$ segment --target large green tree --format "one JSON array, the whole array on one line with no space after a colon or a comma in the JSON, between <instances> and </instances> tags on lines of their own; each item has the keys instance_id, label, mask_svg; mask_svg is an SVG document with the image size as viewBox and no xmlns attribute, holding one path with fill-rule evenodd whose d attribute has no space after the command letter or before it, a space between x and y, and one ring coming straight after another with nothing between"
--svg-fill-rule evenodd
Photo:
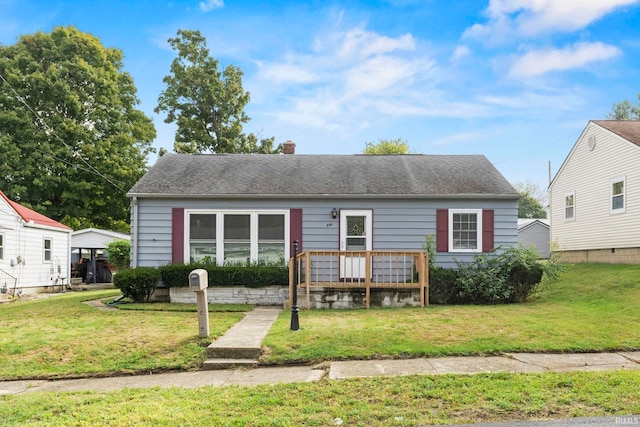
<instances>
[{"instance_id":1,"label":"large green tree","mask_svg":"<svg viewBox=\"0 0 640 427\"><path fill-rule=\"evenodd\" d=\"M90 226L122 230L128 230L129 201L125 193L146 171L146 156L152 151L151 142L156 136L152 120L136 108L138 101L132 76L122 70L123 52L114 48L105 48L96 37L69 26L55 28L49 33L40 32L20 37L14 45L0 46L0 187L11 199L75 228Z\"/></svg>"},{"instance_id":2,"label":"large green tree","mask_svg":"<svg viewBox=\"0 0 640 427\"><path fill-rule=\"evenodd\" d=\"M626 99L622 101L613 105L612 110L609 114L605 117L610 120L640 120L640 102L634 105L630 100ZM640 100L640 93L637 98Z\"/></svg>"},{"instance_id":3,"label":"large green tree","mask_svg":"<svg viewBox=\"0 0 640 427\"><path fill-rule=\"evenodd\" d=\"M365 147L363 151L364 154L406 154L410 153L410 148L408 144L403 138L398 138L393 140L385 139L380 139L376 141L365 142Z\"/></svg>"},{"instance_id":4,"label":"large green tree","mask_svg":"<svg viewBox=\"0 0 640 427\"><path fill-rule=\"evenodd\" d=\"M169 75L162 78L167 87L159 96L155 113L166 112L167 116L164 122L177 124L174 146L174 150L179 153L265 153L280 152L282 147L273 148L274 138L260 139L253 134L245 135L242 126L251 119L245 114L244 109L250 100L250 94L243 89L242 82L243 72L237 67L229 65L220 73L218 61L211 56L204 37L198 31L186 30L178 30L177 37L168 39L169 44L177 52L177 56L172 62Z\"/></svg>"},{"instance_id":5,"label":"large green tree","mask_svg":"<svg viewBox=\"0 0 640 427\"><path fill-rule=\"evenodd\" d=\"M528 181L524 182L519 182L514 185L514 188L518 191L520 195L518 203L518 218L547 218L547 212L544 206L546 204L547 196L546 191L541 189L538 185Z\"/></svg>"}]
</instances>

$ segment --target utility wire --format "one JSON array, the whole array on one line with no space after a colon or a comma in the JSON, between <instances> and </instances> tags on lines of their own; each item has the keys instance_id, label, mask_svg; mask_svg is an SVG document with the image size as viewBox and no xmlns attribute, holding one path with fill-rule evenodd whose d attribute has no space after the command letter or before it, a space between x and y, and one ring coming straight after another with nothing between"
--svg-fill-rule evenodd
<instances>
[{"instance_id":1,"label":"utility wire","mask_svg":"<svg viewBox=\"0 0 640 427\"><path fill-rule=\"evenodd\" d=\"M582 129L569 135L562 137L556 139L551 141L546 144L537 146L535 149L524 152L512 157L495 162L494 165L496 165L514 160L530 154L535 151L539 151L540 149L551 145L564 140L570 137L574 137L582 132Z\"/></svg>"},{"instance_id":2,"label":"utility wire","mask_svg":"<svg viewBox=\"0 0 640 427\"><path fill-rule=\"evenodd\" d=\"M74 164L67 160L58 157L50 152L45 151L34 146L32 149L39 152L44 155L52 158L57 161L86 172L92 173L94 171L80 165ZM12 135L9 136L15 143L23 144L24 142Z\"/></svg>"},{"instance_id":3,"label":"utility wire","mask_svg":"<svg viewBox=\"0 0 640 427\"><path fill-rule=\"evenodd\" d=\"M11 90L14 94L17 100L25 106L34 116L38 124L43 127L45 132L50 133L73 153L74 149L61 138L44 120L24 99L5 78L1 73L0 78ZM79 159L88 166L91 172L100 177L116 188L126 194L126 191L94 167L86 160L80 156Z\"/></svg>"}]
</instances>

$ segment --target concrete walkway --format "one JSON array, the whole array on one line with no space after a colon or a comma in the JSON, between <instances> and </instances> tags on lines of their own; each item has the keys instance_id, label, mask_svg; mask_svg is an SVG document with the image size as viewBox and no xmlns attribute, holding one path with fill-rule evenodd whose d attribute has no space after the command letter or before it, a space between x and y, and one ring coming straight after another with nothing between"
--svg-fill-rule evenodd
<instances>
[{"instance_id":1,"label":"concrete walkway","mask_svg":"<svg viewBox=\"0 0 640 427\"><path fill-rule=\"evenodd\" d=\"M252 385L319 381L323 379L334 380L361 377L411 375L471 374L495 372L513 373L522 372L537 373L550 372L623 370L640 370L640 352L556 354L510 353L499 356L481 357L453 357L392 360L366 360L329 362L314 366L261 367L256 365L261 349L262 341L280 312L281 308L258 307L249 313L223 336L217 339L207 350L208 357L225 360L233 366L251 366L243 369L222 369L224 361L215 368L204 366L202 371L170 373L103 378L54 380L0 381L0 395L40 391L55 392L87 390L101 392L130 388L160 387L164 388L179 387L192 388L205 386ZM248 360L247 364L233 363L235 359Z\"/></svg>"},{"instance_id":2,"label":"concrete walkway","mask_svg":"<svg viewBox=\"0 0 640 427\"><path fill-rule=\"evenodd\" d=\"M210 344L206 351L207 359L201 367L206 370L214 370L257 366L259 358L262 354L262 342L280 313L282 309L278 307L256 307L245 315L239 322L234 325L223 335Z\"/></svg>"}]
</instances>

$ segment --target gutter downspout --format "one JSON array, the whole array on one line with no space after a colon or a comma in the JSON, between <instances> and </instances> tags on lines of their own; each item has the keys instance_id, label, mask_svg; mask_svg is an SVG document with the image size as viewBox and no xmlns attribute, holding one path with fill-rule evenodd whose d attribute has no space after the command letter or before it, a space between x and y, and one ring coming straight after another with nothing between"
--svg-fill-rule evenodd
<instances>
[{"instance_id":1,"label":"gutter downspout","mask_svg":"<svg viewBox=\"0 0 640 427\"><path fill-rule=\"evenodd\" d=\"M137 258L138 236L138 201L137 196L133 196L132 201L132 227L131 262L131 267L136 269L138 262Z\"/></svg>"}]
</instances>

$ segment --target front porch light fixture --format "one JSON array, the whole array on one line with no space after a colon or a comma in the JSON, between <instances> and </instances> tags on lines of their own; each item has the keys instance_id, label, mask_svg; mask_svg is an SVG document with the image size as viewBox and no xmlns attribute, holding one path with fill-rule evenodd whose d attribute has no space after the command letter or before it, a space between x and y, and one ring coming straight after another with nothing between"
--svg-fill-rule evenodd
<instances>
[{"instance_id":1,"label":"front porch light fixture","mask_svg":"<svg viewBox=\"0 0 640 427\"><path fill-rule=\"evenodd\" d=\"M331 212L331 216L334 220L335 219L338 217L338 212L336 208L333 208Z\"/></svg>"}]
</instances>

